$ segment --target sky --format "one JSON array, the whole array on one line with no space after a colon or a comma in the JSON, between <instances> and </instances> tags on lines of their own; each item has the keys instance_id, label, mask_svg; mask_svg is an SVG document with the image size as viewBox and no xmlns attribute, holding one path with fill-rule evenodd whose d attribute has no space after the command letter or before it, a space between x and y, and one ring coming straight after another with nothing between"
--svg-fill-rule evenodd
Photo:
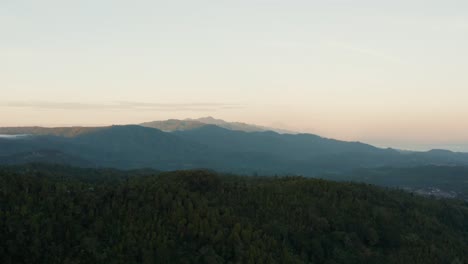
<instances>
[{"instance_id":1,"label":"sky","mask_svg":"<svg viewBox=\"0 0 468 264\"><path fill-rule=\"evenodd\" d=\"M192 118L207 116L317 134L328 137L407 149L445 148L468 152L468 0L442 0L437 1L397 0L390 1L370 0L302 0L160 1L82 0L78 1L48 0L0 0L0 126L55 126L124 124L172 118Z\"/></svg>"}]
</instances>

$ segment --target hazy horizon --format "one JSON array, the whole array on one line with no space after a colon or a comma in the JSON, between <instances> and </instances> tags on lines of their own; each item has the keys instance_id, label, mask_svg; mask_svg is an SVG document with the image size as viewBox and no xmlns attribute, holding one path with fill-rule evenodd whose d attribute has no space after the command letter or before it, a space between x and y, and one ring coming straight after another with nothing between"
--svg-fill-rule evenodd
<instances>
[{"instance_id":1,"label":"hazy horizon","mask_svg":"<svg viewBox=\"0 0 468 264\"><path fill-rule=\"evenodd\" d=\"M155 120L195 118L205 116L316 134L326 137L352 141L360 141L383 147L420 150L439 148L468 152L468 74L468 1L395 1L389 2L336 0L330 1L278 1L274 0L224 1L141 1L137 3L113 0L68 2L55 0L37 1L7 1L0 2L0 126L52 126L133 124Z\"/></svg>"}]
</instances>

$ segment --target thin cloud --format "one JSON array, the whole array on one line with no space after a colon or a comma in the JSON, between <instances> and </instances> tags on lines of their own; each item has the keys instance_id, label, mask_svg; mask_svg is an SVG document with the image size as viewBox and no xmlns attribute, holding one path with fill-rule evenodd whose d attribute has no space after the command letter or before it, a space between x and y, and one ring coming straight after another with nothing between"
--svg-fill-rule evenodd
<instances>
[{"instance_id":1,"label":"thin cloud","mask_svg":"<svg viewBox=\"0 0 468 264\"><path fill-rule=\"evenodd\" d=\"M382 52L373 49L354 46L346 43L337 42L333 41L329 41L325 43L327 44L326 45L333 47L339 48L347 51L360 54L390 62L397 63L406 63L404 60L396 56L386 54Z\"/></svg>"},{"instance_id":2,"label":"thin cloud","mask_svg":"<svg viewBox=\"0 0 468 264\"><path fill-rule=\"evenodd\" d=\"M241 109L245 107L243 104L220 103L159 103L137 102L129 102L125 101L108 103L89 103L67 102L32 101L10 101L8 102L0 102L0 107L21 108L48 109L73 110L116 110L151 111L198 111L203 112L210 111L214 111L226 109Z\"/></svg>"}]
</instances>

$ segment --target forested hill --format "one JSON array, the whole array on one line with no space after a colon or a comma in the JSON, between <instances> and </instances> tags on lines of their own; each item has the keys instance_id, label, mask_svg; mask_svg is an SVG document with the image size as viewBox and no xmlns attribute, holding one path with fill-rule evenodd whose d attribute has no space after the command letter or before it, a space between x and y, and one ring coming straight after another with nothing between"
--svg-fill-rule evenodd
<instances>
[{"instance_id":1,"label":"forested hill","mask_svg":"<svg viewBox=\"0 0 468 264\"><path fill-rule=\"evenodd\" d=\"M0 167L0 263L240 263L425 263L468 263L468 205L460 201L428 199L403 192L387 190L363 184L342 183L297 177L244 177L217 174L209 171L185 171L158 173L150 170L127 171L90 169L77 169L59 166L20 166L16 167Z\"/></svg>"}]
</instances>

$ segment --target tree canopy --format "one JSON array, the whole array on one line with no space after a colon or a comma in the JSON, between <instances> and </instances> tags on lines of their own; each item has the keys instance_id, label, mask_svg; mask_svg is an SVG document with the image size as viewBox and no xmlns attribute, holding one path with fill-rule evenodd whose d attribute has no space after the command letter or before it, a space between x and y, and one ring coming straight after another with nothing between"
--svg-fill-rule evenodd
<instances>
[{"instance_id":1,"label":"tree canopy","mask_svg":"<svg viewBox=\"0 0 468 264\"><path fill-rule=\"evenodd\" d=\"M199 170L158 173L144 170L125 172L114 170L84 169L56 166L21 166L0 168L0 263L264 263L468 263L466 248L468 244L468 207L466 202L454 200L439 200L421 197L401 191L385 189L364 184L344 183L298 177L245 177L218 174L211 171Z\"/></svg>"}]
</instances>

